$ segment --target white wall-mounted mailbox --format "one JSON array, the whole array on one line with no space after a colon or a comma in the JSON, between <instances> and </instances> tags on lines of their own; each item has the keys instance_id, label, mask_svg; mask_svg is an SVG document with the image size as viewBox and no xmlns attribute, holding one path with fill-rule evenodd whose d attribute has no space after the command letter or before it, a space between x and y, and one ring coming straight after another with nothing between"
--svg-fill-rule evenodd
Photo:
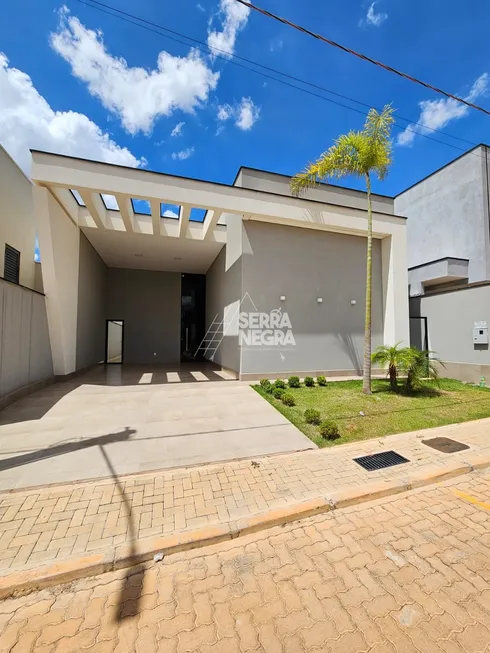
<instances>
[{"instance_id":1,"label":"white wall-mounted mailbox","mask_svg":"<svg viewBox=\"0 0 490 653\"><path fill-rule=\"evenodd\" d=\"M488 329L486 321L474 322L473 335L473 344L489 344L488 333Z\"/></svg>"}]
</instances>

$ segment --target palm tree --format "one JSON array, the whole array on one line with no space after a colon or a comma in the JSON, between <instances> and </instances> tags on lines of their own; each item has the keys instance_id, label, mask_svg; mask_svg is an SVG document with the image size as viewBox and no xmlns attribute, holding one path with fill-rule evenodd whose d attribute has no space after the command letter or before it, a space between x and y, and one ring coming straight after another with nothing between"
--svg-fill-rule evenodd
<instances>
[{"instance_id":1,"label":"palm tree","mask_svg":"<svg viewBox=\"0 0 490 653\"><path fill-rule=\"evenodd\" d=\"M372 362L384 367L388 366L388 372L391 390L396 390L397 386L397 381L398 371L408 369L412 361L413 356L412 351L409 347L400 347L401 341L392 346L387 346L383 345L378 347L372 355Z\"/></svg>"},{"instance_id":2,"label":"palm tree","mask_svg":"<svg viewBox=\"0 0 490 653\"><path fill-rule=\"evenodd\" d=\"M335 142L316 162L309 164L305 171L296 175L291 181L291 193L297 196L322 181L351 175L365 179L367 192L367 249L365 323L363 378L363 393L371 394L371 312L372 290L372 220L371 175L374 174L381 180L385 178L392 160L390 133L394 121L392 105L386 105L381 112L371 109L368 114L364 127L361 131L352 131L339 137Z\"/></svg>"},{"instance_id":3,"label":"palm tree","mask_svg":"<svg viewBox=\"0 0 490 653\"><path fill-rule=\"evenodd\" d=\"M406 367L407 376L405 384L406 392L411 393L421 388L423 384L424 379L431 379L437 382L439 378L439 371L436 362L445 367L444 364L435 356L435 352L427 350L420 350L415 347L410 347L408 353L408 364Z\"/></svg>"}]
</instances>

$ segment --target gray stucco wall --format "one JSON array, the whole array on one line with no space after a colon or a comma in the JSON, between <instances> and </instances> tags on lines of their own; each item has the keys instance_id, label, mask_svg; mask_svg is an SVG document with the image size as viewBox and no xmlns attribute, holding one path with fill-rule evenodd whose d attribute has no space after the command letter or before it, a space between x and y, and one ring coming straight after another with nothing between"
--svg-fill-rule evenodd
<instances>
[{"instance_id":1,"label":"gray stucco wall","mask_svg":"<svg viewBox=\"0 0 490 653\"><path fill-rule=\"evenodd\" d=\"M238 338L234 324L229 324L239 309L239 303L242 296L242 261L241 257L242 247L242 237L241 220L234 215L229 221L227 229L227 244L221 251L209 269L206 275L206 329L208 329L218 315L218 322L225 321L215 336L215 342L221 340L219 347L214 351L215 343L207 343L210 348L206 357L221 366L236 372L240 372L240 356Z\"/></svg>"},{"instance_id":2,"label":"gray stucco wall","mask_svg":"<svg viewBox=\"0 0 490 653\"><path fill-rule=\"evenodd\" d=\"M473 345L473 329L475 321L486 321L490 327L490 286L485 285L432 295L428 295L410 300L410 316L426 316L428 323L429 348L434 351L441 360L445 361L480 365L481 364L490 365L490 350L487 345Z\"/></svg>"},{"instance_id":3,"label":"gray stucco wall","mask_svg":"<svg viewBox=\"0 0 490 653\"><path fill-rule=\"evenodd\" d=\"M408 266L411 267L447 256L469 259L469 283L488 279L488 250L489 246L488 203L484 181L485 165L485 148L479 147L466 154L443 169L396 197L394 202L395 214L408 217L407 227Z\"/></svg>"},{"instance_id":4,"label":"gray stucco wall","mask_svg":"<svg viewBox=\"0 0 490 653\"><path fill-rule=\"evenodd\" d=\"M246 188L284 195L291 195L289 186L291 178L287 176L258 170L243 168L239 173L234 185ZM322 202L363 209L367 209L367 200L365 192L353 189L343 188L328 184L323 184L316 188L309 189L305 195L306 198ZM394 214L394 198L374 194L372 198L374 211L381 213Z\"/></svg>"},{"instance_id":5,"label":"gray stucco wall","mask_svg":"<svg viewBox=\"0 0 490 653\"><path fill-rule=\"evenodd\" d=\"M45 297L25 288L0 280L0 398L35 382L51 378L53 374L53 370L45 301Z\"/></svg>"},{"instance_id":6,"label":"gray stucco wall","mask_svg":"<svg viewBox=\"0 0 490 653\"><path fill-rule=\"evenodd\" d=\"M362 237L247 221L244 225L242 293L248 292L258 310L268 312L279 307L288 312L297 346L280 351L276 348L241 347L241 372L245 374L259 374L296 372L349 371L360 370L362 366L364 326L366 239ZM381 243L376 239L373 244L373 349L382 342L383 324L381 258ZM322 304L316 301L321 296ZM285 302L279 299L285 295Z\"/></svg>"},{"instance_id":7,"label":"gray stucco wall","mask_svg":"<svg viewBox=\"0 0 490 653\"><path fill-rule=\"evenodd\" d=\"M107 267L83 233L80 233L79 260L78 299L77 324L76 363L77 371L105 360L105 325L107 278Z\"/></svg>"},{"instance_id":8,"label":"gray stucco wall","mask_svg":"<svg viewBox=\"0 0 490 653\"><path fill-rule=\"evenodd\" d=\"M180 359L181 295L181 277L180 273L108 268L108 277L106 319L124 320L124 363L157 364L177 363Z\"/></svg>"}]
</instances>

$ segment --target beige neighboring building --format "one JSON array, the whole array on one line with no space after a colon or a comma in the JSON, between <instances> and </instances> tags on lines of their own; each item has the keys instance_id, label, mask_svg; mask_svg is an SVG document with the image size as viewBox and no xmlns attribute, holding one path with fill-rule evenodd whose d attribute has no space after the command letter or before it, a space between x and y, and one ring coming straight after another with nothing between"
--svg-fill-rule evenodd
<instances>
[{"instance_id":1,"label":"beige neighboring building","mask_svg":"<svg viewBox=\"0 0 490 653\"><path fill-rule=\"evenodd\" d=\"M0 196L2 200L0 204L0 277L8 281L14 282L31 289L42 291L42 286L40 265L35 263L34 256L36 232L32 192L32 183L0 144Z\"/></svg>"}]
</instances>

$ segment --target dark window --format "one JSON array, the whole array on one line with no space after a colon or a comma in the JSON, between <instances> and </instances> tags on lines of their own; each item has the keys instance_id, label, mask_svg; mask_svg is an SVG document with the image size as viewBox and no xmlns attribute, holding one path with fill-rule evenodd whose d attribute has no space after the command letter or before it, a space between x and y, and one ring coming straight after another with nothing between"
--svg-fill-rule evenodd
<instances>
[{"instance_id":1,"label":"dark window","mask_svg":"<svg viewBox=\"0 0 490 653\"><path fill-rule=\"evenodd\" d=\"M4 269L4 279L11 282L19 284L20 255L20 252L7 244L5 246Z\"/></svg>"}]
</instances>

